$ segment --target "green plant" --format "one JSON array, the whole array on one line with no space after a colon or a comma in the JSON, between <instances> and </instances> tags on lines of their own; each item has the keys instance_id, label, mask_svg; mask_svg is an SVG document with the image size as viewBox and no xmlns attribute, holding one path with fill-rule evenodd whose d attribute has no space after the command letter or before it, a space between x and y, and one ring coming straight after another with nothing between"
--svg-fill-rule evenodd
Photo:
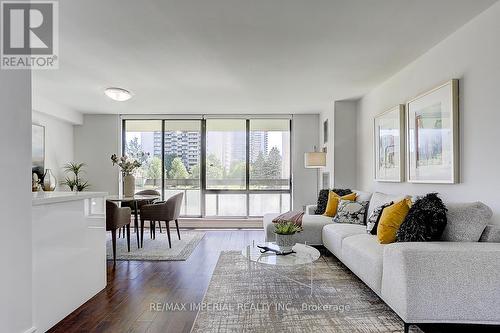
<instances>
[{"instance_id":1,"label":"green plant","mask_svg":"<svg viewBox=\"0 0 500 333\"><path fill-rule=\"evenodd\" d=\"M280 222L275 224L275 232L276 234L285 235L292 235L299 232L303 231L302 227L301 227L290 221L286 221L284 222Z\"/></svg>"},{"instance_id":2,"label":"green plant","mask_svg":"<svg viewBox=\"0 0 500 333\"><path fill-rule=\"evenodd\" d=\"M75 190L80 192L91 186L87 181L82 179L80 175L84 172L83 168L87 165L84 163L79 163L71 162L64 165L63 168L66 174L70 173L73 176L71 177L66 176L64 181L61 184L69 187L71 191Z\"/></svg>"}]
</instances>

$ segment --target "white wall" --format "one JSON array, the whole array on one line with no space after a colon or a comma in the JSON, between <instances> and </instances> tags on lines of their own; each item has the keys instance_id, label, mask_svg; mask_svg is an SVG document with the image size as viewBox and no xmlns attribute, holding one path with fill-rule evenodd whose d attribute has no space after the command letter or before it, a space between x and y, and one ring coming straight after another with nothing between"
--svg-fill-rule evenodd
<instances>
[{"instance_id":1,"label":"white wall","mask_svg":"<svg viewBox=\"0 0 500 333\"><path fill-rule=\"evenodd\" d=\"M91 186L88 190L95 191L102 191L111 194L117 194L118 190L119 172L116 166L112 166L110 156L113 154L121 155L120 146L120 119L118 115L90 115L84 115L83 125L76 125L74 129L74 134L75 160L82 162L87 164L87 170L86 177Z\"/></svg>"},{"instance_id":2,"label":"white wall","mask_svg":"<svg viewBox=\"0 0 500 333\"><path fill-rule=\"evenodd\" d=\"M325 147L327 151L326 162L326 166L321 169L319 183L319 187L323 189L322 178L322 174L327 172L330 173L330 182L328 188L333 188L334 180L333 174L334 166L334 109L332 108L331 110L323 111L319 116L319 126L318 130L320 143L318 149L322 151ZM325 121L328 121L328 134L327 141L328 142L324 143L324 133L323 127Z\"/></svg>"},{"instance_id":3,"label":"white wall","mask_svg":"<svg viewBox=\"0 0 500 333\"><path fill-rule=\"evenodd\" d=\"M32 123L44 126L45 128L45 169L50 168L57 179L58 184L65 179L65 174L62 168L66 163L74 161L74 133L73 124L41 112L33 110L32 117ZM68 190L68 188L64 186L58 185L58 190Z\"/></svg>"},{"instance_id":4,"label":"white wall","mask_svg":"<svg viewBox=\"0 0 500 333\"><path fill-rule=\"evenodd\" d=\"M357 166L356 159L356 148L357 134L356 130L357 108L357 101L334 101L333 110L326 111L321 113L319 126L320 138L320 148L327 147L327 165L320 172L330 172L330 181L329 188L348 188L355 189L357 184L357 177L356 170ZM325 144L323 138L323 122L328 119L328 126L329 126L327 143Z\"/></svg>"},{"instance_id":5,"label":"white wall","mask_svg":"<svg viewBox=\"0 0 500 333\"><path fill-rule=\"evenodd\" d=\"M304 153L312 151L314 147L319 145L319 131L315 131L318 127L319 118L319 114L297 114L293 116L292 135L292 162L293 184L294 188L293 195L293 210L301 210L304 205L317 203L317 188L318 174L317 169L306 169L304 166Z\"/></svg>"},{"instance_id":6,"label":"white wall","mask_svg":"<svg viewBox=\"0 0 500 333\"><path fill-rule=\"evenodd\" d=\"M334 132L334 140L333 159L334 163L333 174L333 186L336 188L344 188L357 189L357 176L356 172L357 166L356 149L357 135L356 130L357 112L357 103L354 101L335 101L333 132Z\"/></svg>"},{"instance_id":7,"label":"white wall","mask_svg":"<svg viewBox=\"0 0 500 333\"><path fill-rule=\"evenodd\" d=\"M0 198L2 217L0 221L3 233L0 243L0 260L2 267L0 275L0 332L24 332L32 328L32 282L31 200L31 70L1 70L0 79L0 150L2 154L0 161L0 172L2 179L0 189Z\"/></svg>"},{"instance_id":8,"label":"white wall","mask_svg":"<svg viewBox=\"0 0 500 333\"><path fill-rule=\"evenodd\" d=\"M492 207L495 213L495 220L500 223L500 202L499 198L500 178L498 174L500 155L498 147L500 140L500 99L499 95L500 61L500 2L481 14L391 78L362 98L358 107L358 185L365 190L375 190L396 193L420 194L436 190L446 199L452 201L471 201L480 200ZM401 183L397 185L373 182L373 117L378 113L407 100L452 78L460 78L460 130L461 152L461 183L456 185L433 185Z\"/></svg>"}]
</instances>

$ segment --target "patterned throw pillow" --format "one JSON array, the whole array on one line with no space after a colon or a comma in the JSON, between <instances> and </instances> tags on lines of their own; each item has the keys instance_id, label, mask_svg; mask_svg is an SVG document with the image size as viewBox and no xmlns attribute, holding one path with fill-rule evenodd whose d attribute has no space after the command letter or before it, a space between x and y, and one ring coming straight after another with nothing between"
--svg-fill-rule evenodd
<instances>
[{"instance_id":1,"label":"patterned throw pillow","mask_svg":"<svg viewBox=\"0 0 500 333\"><path fill-rule=\"evenodd\" d=\"M374 235L376 235L377 230L377 226L381 216L384 209L385 208L393 204L393 202L390 202L377 207L374 210L367 220L367 233Z\"/></svg>"},{"instance_id":2,"label":"patterned throw pillow","mask_svg":"<svg viewBox=\"0 0 500 333\"><path fill-rule=\"evenodd\" d=\"M347 200L340 200L338 207L336 216L334 217L333 221L337 223L345 223L365 225L365 216L367 208L369 202L367 201L363 202L359 202Z\"/></svg>"}]
</instances>

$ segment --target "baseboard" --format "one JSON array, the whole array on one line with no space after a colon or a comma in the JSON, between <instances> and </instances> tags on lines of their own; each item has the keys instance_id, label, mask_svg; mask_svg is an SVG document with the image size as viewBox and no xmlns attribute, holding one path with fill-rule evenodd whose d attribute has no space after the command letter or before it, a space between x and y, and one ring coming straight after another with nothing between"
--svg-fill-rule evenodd
<instances>
[{"instance_id":1,"label":"baseboard","mask_svg":"<svg viewBox=\"0 0 500 333\"><path fill-rule=\"evenodd\" d=\"M261 218L249 219L219 219L197 218L179 218L179 227L182 228L195 229L193 228L208 229L263 229L263 222ZM149 228L149 222L146 222L144 226L145 228ZM170 223L170 228L175 227L175 223ZM163 227L165 225L162 223ZM133 227L133 221L132 224Z\"/></svg>"},{"instance_id":2,"label":"baseboard","mask_svg":"<svg viewBox=\"0 0 500 333\"><path fill-rule=\"evenodd\" d=\"M219 229L258 229L263 229L263 224L262 219L216 219L218 220L210 219L205 219L188 218L184 219L179 219L179 227L184 228L188 228Z\"/></svg>"},{"instance_id":3,"label":"baseboard","mask_svg":"<svg viewBox=\"0 0 500 333\"><path fill-rule=\"evenodd\" d=\"M199 218L179 218L179 228L190 229L256 229L260 229L264 228L262 221L262 218L240 219L221 219ZM144 228L149 228L149 222L144 223ZM175 224L171 222L170 227L175 227ZM135 226L133 220L131 226ZM162 226L165 225L163 221Z\"/></svg>"}]
</instances>

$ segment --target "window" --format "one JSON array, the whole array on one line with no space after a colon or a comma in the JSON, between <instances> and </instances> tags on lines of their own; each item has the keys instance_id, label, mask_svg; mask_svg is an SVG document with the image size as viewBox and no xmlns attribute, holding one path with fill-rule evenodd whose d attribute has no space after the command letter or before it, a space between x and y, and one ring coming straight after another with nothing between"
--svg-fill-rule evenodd
<instances>
[{"instance_id":1,"label":"window","mask_svg":"<svg viewBox=\"0 0 500 333\"><path fill-rule=\"evenodd\" d=\"M161 136L162 128L162 120L149 121L135 120L130 120L126 122L124 140L124 154L141 162L142 166L135 172L136 181L135 188L136 192L147 189L152 189L161 192L162 170ZM158 135L161 142L157 143Z\"/></svg>"},{"instance_id":2,"label":"window","mask_svg":"<svg viewBox=\"0 0 500 333\"><path fill-rule=\"evenodd\" d=\"M250 189L254 190L273 189L290 189L290 121L285 119L250 119L250 126L249 142L250 154Z\"/></svg>"},{"instance_id":3,"label":"window","mask_svg":"<svg viewBox=\"0 0 500 333\"><path fill-rule=\"evenodd\" d=\"M177 193L184 192L181 216L212 216L235 217L261 216L267 213L278 213L290 210L291 206L290 155L290 119L257 119L211 118L206 120L123 120L124 134L124 154L140 160L143 164L136 174L136 191L144 189L154 189L162 192L163 199L167 199Z\"/></svg>"},{"instance_id":4,"label":"window","mask_svg":"<svg viewBox=\"0 0 500 333\"><path fill-rule=\"evenodd\" d=\"M206 122L207 135L206 133L206 171L207 189L240 190L246 189L246 121L243 119L208 119Z\"/></svg>"},{"instance_id":5,"label":"window","mask_svg":"<svg viewBox=\"0 0 500 333\"><path fill-rule=\"evenodd\" d=\"M166 120L164 126L164 195L166 199L180 192L184 193L183 205L181 209L181 215L193 216L197 216L201 215L201 183L200 179L201 161L201 121L197 120L192 121L186 120Z\"/></svg>"}]
</instances>

